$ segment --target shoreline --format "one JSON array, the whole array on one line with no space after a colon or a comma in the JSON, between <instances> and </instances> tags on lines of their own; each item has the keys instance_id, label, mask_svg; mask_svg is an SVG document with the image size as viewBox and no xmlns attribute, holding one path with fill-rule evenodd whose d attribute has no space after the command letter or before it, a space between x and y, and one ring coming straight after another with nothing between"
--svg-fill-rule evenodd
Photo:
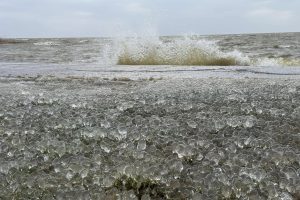
<instances>
[{"instance_id":1,"label":"shoreline","mask_svg":"<svg viewBox=\"0 0 300 200\"><path fill-rule=\"evenodd\" d=\"M300 79L300 66L274 66L270 67L266 66L194 66L160 66L162 65L154 66L140 66L112 65L86 64L55 64L17 63L0 63L0 71L1 77L34 76L55 76L60 77L73 76L94 77L98 77L111 79L121 77L126 77L133 80L141 79L158 78L176 79L177 78L233 78L283 78Z\"/></svg>"}]
</instances>

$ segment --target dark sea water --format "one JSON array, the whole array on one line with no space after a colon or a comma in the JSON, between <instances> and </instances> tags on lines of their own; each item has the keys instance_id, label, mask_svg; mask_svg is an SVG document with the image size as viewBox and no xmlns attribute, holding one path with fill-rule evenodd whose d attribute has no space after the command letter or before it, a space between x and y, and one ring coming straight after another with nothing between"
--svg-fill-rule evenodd
<instances>
[{"instance_id":1,"label":"dark sea water","mask_svg":"<svg viewBox=\"0 0 300 200\"><path fill-rule=\"evenodd\" d=\"M246 65L299 65L300 55L300 33L273 33L271 34L255 34L233 35L199 36L166 37L118 38L67 38L25 39L19 39L3 40L0 44L0 62L27 63L70 63L74 64L91 63L104 64L104 60L113 64L117 64L118 58L124 56L128 56L126 60L135 60L137 64L142 64L143 57L152 56L152 60L157 60L157 63L149 63L158 65L178 63L181 65L191 65L186 57L188 54L195 53L195 57L199 57L199 59L234 58L237 64ZM218 63L212 63L208 61L199 65L218 65ZM175 57L180 60L174 61ZM165 56L170 58L159 58ZM235 63L229 63L229 65L234 65ZM109 58L113 60L106 60ZM191 64L197 65L197 63Z\"/></svg>"}]
</instances>

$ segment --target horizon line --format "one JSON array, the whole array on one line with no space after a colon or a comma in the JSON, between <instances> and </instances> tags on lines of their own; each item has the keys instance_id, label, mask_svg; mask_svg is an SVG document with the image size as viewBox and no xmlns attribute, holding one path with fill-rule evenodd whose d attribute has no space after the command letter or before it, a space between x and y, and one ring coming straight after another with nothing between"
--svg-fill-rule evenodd
<instances>
[{"instance_id":1,"label":"horizon line","mask_svg":"<svg viewBox=\"0 0 300 200\"><path fill-rule=\"evenodd\" d=\"M166 34L158 35L154 35L152 36L165 37L178 37L186 35L197 36L214 36L233 35L242 35L261 34L275 34L294 33L300 33L300 31L291 31L283 32L285 31L281 32L250 32L232 33L221 33L203 34L192 33L188 34L183 34L165 35ZM48 37L49 36L43 37L38 36L30 37L9 37L3 36L5 37L0 36L0 39L57 39L62 39L81 38L116 38L120 37L120 36L61 36L62 37L58 36ZM121 37L133 37L129 35L123 35L125 36L121 36ZM148 37L152 37L150 36L145 36Z\"/></svg>"}]
</instances>

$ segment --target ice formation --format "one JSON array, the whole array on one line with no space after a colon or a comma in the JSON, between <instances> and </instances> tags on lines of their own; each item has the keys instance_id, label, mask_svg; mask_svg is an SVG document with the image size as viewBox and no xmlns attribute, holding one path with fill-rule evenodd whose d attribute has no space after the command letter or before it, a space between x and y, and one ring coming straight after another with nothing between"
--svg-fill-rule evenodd
<instances>
[{"instance_id":1,"label":"ice formation","mask_svg":"<svg viewBox=\"0 0 300 200\"><path fill-rule=\"evenodd\" d=\"M55 79L39 77L32 79L0 79L0 199L173 199L299 199L300 183L300 84L299 80L267 79L197 79L146 81L114 81L97 78Z\"/></svg>"}]
</instances>

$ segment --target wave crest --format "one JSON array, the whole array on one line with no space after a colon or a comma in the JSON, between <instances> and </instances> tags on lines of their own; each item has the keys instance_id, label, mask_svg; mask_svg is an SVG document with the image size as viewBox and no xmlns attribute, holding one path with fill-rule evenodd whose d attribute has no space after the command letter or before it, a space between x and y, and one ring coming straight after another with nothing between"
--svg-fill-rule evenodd
<instances>
[{"instance_id":1,"label":"wave crest","mask_svg":"<svg viewBox=\"0 0 300 200\"><path fill-rule=\"evenodd\" d=\"M294 58L285 58L279 57L277 58L254 58L251 62L252 65L261 66L300 66L300 59Z\"/></svg>"},{"instance_id":2,"label":"wave crest","mask_svg":"<svg viewBox=\"0 0 300 200\"><path fill-rule=\"evenodd\" d=\"M246 55L237 50L231 51L221 51L216 41L210 41L208 40L190 37L173 38L167 37L135 37L131 38L114 39L112 43L108 43L105 48L102 49L102 60L107 64L132 65L168 65L203 66L300 66L300 60L293 58L272 58L249 56Z\"/></svg>"},{"instance_id":3,"label":"wave crest","mask_svg":"<svg viewBox=\"0 0 300 200\"><path fill-rule=\"evenodd\" d=\"M240 52L236 51L228 52L221 52L215 42L204 40L195 40L186 37L182 39L172 40L153 38L132 38L120 42L117 60L117 64L122 65L187 65L200 66L204 65L209 66L219 66L242 65L250 65L250 60L247 56L243 56Z\"/></svg>"},{"instance_id":4,"label":"wave crest","mask_svg":"<svg viewBox=\"0 0 300 200\"><path fill-rule=\"evenodd\" d=\"M58 46L61 44L51 41L47 41L43 42L39 42L33 43L34 45L39 46Z\"/></svg>"}]
</instances>

